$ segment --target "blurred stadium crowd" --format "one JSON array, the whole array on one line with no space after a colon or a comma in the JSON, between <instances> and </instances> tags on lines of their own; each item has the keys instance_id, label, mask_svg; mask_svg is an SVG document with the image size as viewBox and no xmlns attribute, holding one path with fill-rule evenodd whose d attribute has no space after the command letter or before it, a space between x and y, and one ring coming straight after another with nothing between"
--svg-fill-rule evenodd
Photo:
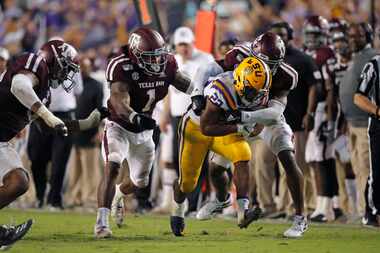
<instances>
[{"instance_id":1,"label":"blurred stadium crowd","mask_svg":"<svg viewBox=\"0 0 380 253\"><path fill-rule=\"evenodd\" d=\"M98 102L105 105L107 94L107 86L105 78L105 70L108 58L113 50L128 42L128 33L139 25L133 1L127 0L85 0L81 1L69 0L2 0L1 5L0 22L0 54L1 62L8 61L13 57L25 51L32 52L39 48L47 39L58 36L78 48L81 55L81 66L83 78L83 91L78 91L77 98L81 92L88 94L92 86L86 83L95 83L101 87L95 95ZM294 26L294 37L293 44L300 49L303 43L302 26L308 15L321 15L328 19L335 17L344 19L349 22L367 21L370 13L370 0L252 0L248 1L240 0L230 1L224 0L215 5L218 17L216 25L216 49L213 57L220 59L223 55L224 45L228 48L228 41L234 39L249 40L266 31L273 22L285 20ZM64 201L50 210L58 210L62 207L68 208L72 207L81 210L95 211L96 203L96 187L102 174L103 164L100 155L101 129L82 136L73 136L73 148L69 144L67 153L71 154L67 164L67 170L62 168L65 178L63 186ZM179 26L194 28L196 12L200 9L209 9L213 1L186 1L156 0L156 5L166 38L171 42L174 50L175 39L172 35ZM162 188L164 183L160 176L164 163L157 159L149 188L128 199L127 207L132 211L148 212L155 209L164 212L170 210L157 208L164 199ZM17 202L11 205L24 208L44 207L45 189L37 187L37 192L33 187ZM189 201L189 212L196 211L206 198L213 198L212 189L207 182L206 171L197 191ZM359 218L361 210L349 204L347 194L341 194L336 208L335 218L341 217L341 212ZM291 216L285 204L282 209L275 208L279 198L274 196L264 207L265 214L273 218ZM23 156L27 168L31 168L28 156L28 129L14 141L19 151ZM274 195L278 196L279 192L278 188L281 171L277 166L274 184ZM305 198L311 201L307 206L312 210L315 206L315 189L306 193L312 195ZM263 201L257 195L262 186L258 183L252 194L258 204ZM378 36L375 36L374 48L379 48ZM34 180L38 183L35 172L44 168L34 168ZM374 13L380 14L380 4L378 4ZM345 189L343 175L343 185L339 185L339 189ZM233 207L225 213L233 213ZM160 121L159 110L156 119ZM46 178L46 174L36 173ZM158 132L157 139L161 139ZM82 104L78 101L78 107Z\"/></svg>"}]
</instances>

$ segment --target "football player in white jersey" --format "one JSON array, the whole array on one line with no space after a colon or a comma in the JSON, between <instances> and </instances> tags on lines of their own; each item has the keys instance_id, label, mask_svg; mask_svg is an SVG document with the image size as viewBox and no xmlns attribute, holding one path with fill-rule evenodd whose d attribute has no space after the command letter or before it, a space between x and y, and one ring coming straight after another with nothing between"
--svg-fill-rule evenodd
<instances>
[{"instance_id":1,"label":"football player in white jersey","mask_svg":"<svg viewBox=\"0 0 380 253\"><path fill-rule=\"evenodd\" d=\"M256 39L252 46L252 54L256 55L265 61L271 68L273 75L272 85L269 91L269 99L268 103L252 112L238 110L237 112L243 123L260 123L264 125L264 129L258 137L262 139L270 148L272 152L278 156L287 174L287 181L295 206L295 213L294 224L283 234L288 237L300 237L307 228L307 223L304 215L303 184L303 175L294 158L293 133L290 127L286 122L282 114L285 108L287 95L290 90L296 87L298 79L297 72L291 67L283 62L285 51L285 47L280 37L272 33L267 32ZM197 218L201 220L210 219L212 214L229 205L228 186L228 180L226 169L232 166L230 162L218 155L214 155L212 160L216 165L212 166L212 181L217 190L217 199L208 203L198 212Z\"/></svg>"}]
</instances>

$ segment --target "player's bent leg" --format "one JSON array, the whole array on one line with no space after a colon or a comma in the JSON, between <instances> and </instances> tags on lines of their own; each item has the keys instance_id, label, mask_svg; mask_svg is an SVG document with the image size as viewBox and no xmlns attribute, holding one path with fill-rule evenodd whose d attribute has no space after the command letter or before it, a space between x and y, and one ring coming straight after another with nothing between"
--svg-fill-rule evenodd
<instances>
[{"instance_id":1,"label":"player's bent leg","mask_svg":"<svg viewBox=\"0 0 380 253\"><path fill-rule=\"evenodd\" d=\"M2 186L0 186L0 209L1 209L8 205L22 195L28 190L29 184L29 178L27 173L24 169L20 168L15 169L9 171L9 172L5 174L2 180Z\"/></svg>"},{"instance_id":2,"label":"player's bent leg","mask_svg":"<svg viewBox=\"0 0 380 253\"><path fill-rule=\"evenodd\" d=\"M227 136L219 137L215 138L212 148L213 151L221 155L229 160L233 162L235 170L234 169L233 180L236 187L238 208L237 212L238 218L238 226L241 228L246 228L251 223L259 218L261 213L261 209L257 207L249 210L249 197L248 199L249 192L250 168L249 161L251 158L251 152L249 144L245 141L243 137L239 135L232 134Z\"/></svg>"},{"instance_id":3,"label":"player's bent leg","mask_svg":"<svg viewBox=\"0 0 380 253\"><path fill-rule=\"evenodd\" d=\"M213 162L211 162L209 166L211 182L215 188L216 192L216 199L208 202L199 210L196 216L197 220L207 220L211 219L214 214L221 211L225 208L231 205L231 201L230 196L228 192L230 185L230 180L227 173L227 168L225 166L221 166ZM228 165L231 164L227 159Z\"/></svg>"},{"instance_id":4,"label":"player's bent leg","mask_svg":"<svg viewBox=\"0 0 380 253\"><path fill-rule=\"evenodd\" d=\"M303 174L296 162L295 157L292 150L284 150L278 153L278 157L280 161L283 166L286 173L287 184L291 194L295 208L295 215L303 215L304 211L304 204L303 187L304 185Z\"/></svg>"},{"instance_id":5,"label":"player's bent leg","mask_svg":"<svg viewBox=\"0 0 380 253\"><path fill-rule=\"evenodd\" d=\"M297 238L301 237L308 227L307 219L304 215L304 196L303 192L304 184L303 174L301 170L298 166L296 162L294 154L292 150L283 150L278 153L278 157L285 171L286 175L287 184L294 204L295 210L295 214L292 226L283 233L285 237L293 238Z\"/></svg>"},{"instance_id":6,"label":"player's bent leg","mask_svg":"<svg viewBox=\"0 0 380 253\"><path fill-rule=\"evenodd\" d=\"M234 172L234 182L236 186L237 192L237 200L238 208L237 212L238 216L238 225L241 229L243 228L247 228L251 223L259 218L261 214L261 210L259 207L255 207L249 210L249 200L248 196L249 190L249 162L247 161L234 162L235 169Z\"/></svg>"},{"instance_id":7,"label":"player's bent leg","mask_svg":"<svg viewBox=\"0 0 380 253\"><path fill-rule=\"evenodd\" d=\"M96 223L94 231L96 238L106 238L111 236L112 232L109 225L109 217L112 200L115 193L115 185L117 177L119 173L120 163L113 162L109 160L106 164L105 172L103 177L98 188L98 211Z\"/></svg>"},{"instance_id":8,"label":"player's bent leg","mask_svg":"<svg viewBox=\"0 0 380 253\"><path fill-rule=\"evenodd\" d=\"M180 186L178 182L176 180L173 185L173 197L174 201L172 211L170 218L170 223L171 229L174 235L177 236L182 236L184 235L185 223L185 201L187 194L182 191Z\"/></svg>"}]
</instances>

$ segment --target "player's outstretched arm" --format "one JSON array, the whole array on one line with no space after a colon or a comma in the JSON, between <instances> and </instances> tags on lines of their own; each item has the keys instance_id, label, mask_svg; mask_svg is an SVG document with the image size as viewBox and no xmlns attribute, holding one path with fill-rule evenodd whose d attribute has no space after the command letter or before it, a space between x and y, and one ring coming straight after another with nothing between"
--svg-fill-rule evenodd
<instances>
[{"instance_id":1,"label":"player's outstretched arm","mask_svg":"<svg viewBox=\"0 0 380 253\"><path fill-rule=\"evenodd\" d=\"M99 108L97 108L92 111L88 117L84 119L68 120L63 120L68 129L69 134L76 132L83 131L93 128L98 127L103 119L109 116L109 112L107 108L103 107Z\"/></svg>"},{"instance_id":2,"label":"player's outstretched arm","mask_svg":"<svg viewBox=\"0 0 380 253\"><path fill-rule=\"evenodd\" d=\"M190 84L191 82L190 78L186 76L186 75L179 71L177 71L173 82L173 86L180 91L181 91L187 94L191 94L193 88Z\"/></svg>"},{"instance_id":3,"label":"player's outstretched arm","mask_svg":"<svg viewBox=\"0 0 380 253\"><path fill-rule=\"evenodd\" d=\"M240 118L242 123L257 123L265 125L269 125L274 123L280 118L284 111L286 106L287 100L286 96L275 98L274 98L268 101L268 107L254 111L241 111L240 114Z\"/></svg>"},{"instance_id":4,"label":"player's outstretched arm","mask_svg":"<svg viewBox=\"0 0 380 253\"><path fill-rule=\"evenodd\" d=\"M25 107L29 109L37 115L50 127L60 131L63 135L67 135L67 128L62 120L52 114L40 100L35 92L33 88L38 85L38 79L33 73L26 71L15 75L12 80L11 87L11 92Z\"/></svg>"},{"instance_id":5,"label":"player's outstretched arm","mask_svg":"<svg viewBox=\"0 0 380 253\"><path fill-rule=\"evenodd\" d=\"M238 132L238 128L236 124L221 120L221 117L222 119L224 115L222 109L215 105L207 99L205 110L203 112L200 119L200 124L202 133L207 136L223 136L229 134Z\"/></svg>"},{"instance_id":6,"label":"player's outstretched arm","mask_svg":"<svg viewBox=\"0 0 380 253\"><path fill-rule=\"evenodd\" d=\"M195 113L195 114L199 116L205 107L206 101L203 95L204 88L208 81L210 77L214 77L223 72L223 68L216 62L210 62L210 63L202 65L198 68L195 74L195 75L191 81L191 86L193 89L191 95L192 104L192 108Z\"/></svg>"}]
</instances>

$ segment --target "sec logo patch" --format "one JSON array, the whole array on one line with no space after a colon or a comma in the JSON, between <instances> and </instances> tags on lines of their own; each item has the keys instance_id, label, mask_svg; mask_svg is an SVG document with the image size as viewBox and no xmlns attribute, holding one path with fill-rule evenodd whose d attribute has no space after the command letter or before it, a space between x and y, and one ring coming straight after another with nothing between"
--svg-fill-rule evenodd
<instances>
[{"instance_id":1,"label":"sec logo patch","mask_svg":"<svg viewBox=\"0 0 380 253\"><path fill-rule=\"evenodd\" d=\"M137 80L139 79L139 73L137 72L133 72L132 75L132 79L136 81Z\"/></svg>"}]
</instances>

